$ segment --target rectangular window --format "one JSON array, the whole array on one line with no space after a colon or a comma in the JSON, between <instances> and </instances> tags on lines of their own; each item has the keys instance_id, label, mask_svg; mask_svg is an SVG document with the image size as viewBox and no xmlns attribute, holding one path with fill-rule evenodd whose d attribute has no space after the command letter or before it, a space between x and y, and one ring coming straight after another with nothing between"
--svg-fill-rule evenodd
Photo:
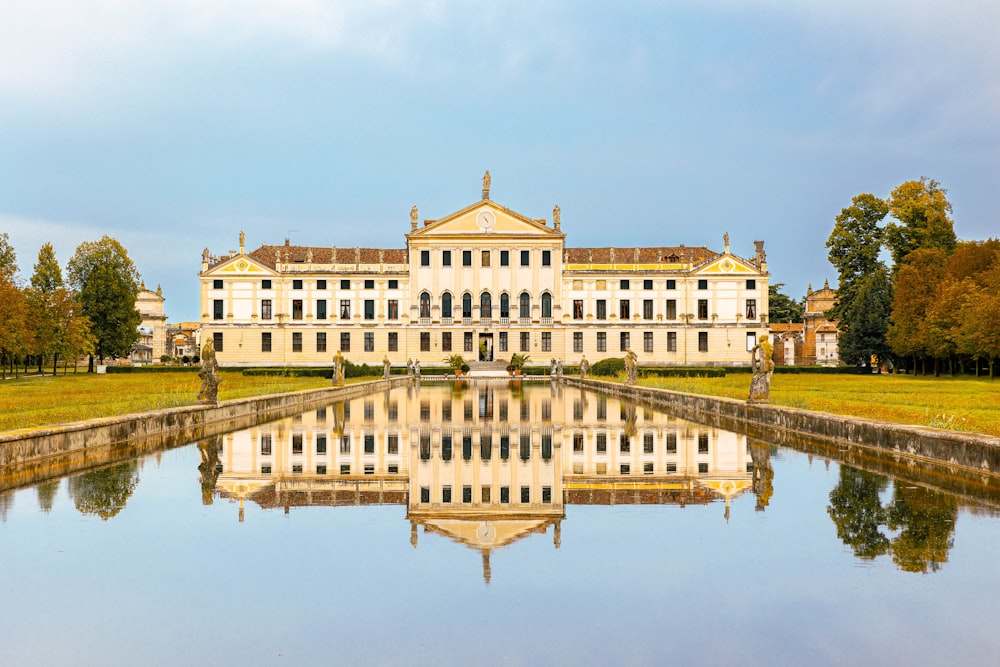
<instances>
[{"instance_id":1,"label":"rectangular window","mask_svg":"<svg viewBox=\"0 0 1000 667\"><path fill-rule=\"evenodd\" d=\"M755 290L756 288L756 281L753 279L747 279L745 284L745 288L748 290Z\"/></svg>"},{"instance_id":2,"label":"rectangular window","mask_svg":"<svg viewBox=\"0 0 1000 667\"><path fill-rule=\"evenodd\" d=\"M340 302L340 319L345 320L350 320L350 303L351 303L349 299L342 299Z\"/></svg>"},{"instance_id":3,"label":"rectangular window","mask_svg":"<svg viewBox=\"0 0 1000 667\"><path fill-rule=\"evenodd\" d=\"M500 486L500 503L506 504L510 502L510 491L509 486Z\"/></svg>"},{"instance_id":4,"label":"rectangular window","mask_svg":"<svg viewBox=\"0 0 1000 667\"><path fill-rule=\"evenodd\" d=\"M261 301L261 319L268 320L272 319L272 301L269 299L265 299Z\"/></svg>"},{"instance_id":5,"label":"rectangular window","mask_svg":"<svg viewBox=\"0 0 1000 667\"><path fill-rule=\"evenodd\" d=\"M317 280L316 286L317 290L326 290L327 288L327 281L322 279L321 280Z\"/></svg>"},{"instance_id":6,"label":"rectangular window","mask_svg":"<svg viewBox=\"0 0 1000 667\"><path fill-rule=\"evenodd\" d=\"M375 320L375 301L367 298L364 302L364 320Z\"/></svg>"},{"instance_id":7,"label":"rectangular window","mask_svg":"<svg viewBox=\"0 0 1000 667\"><path fill-rule=\"evenodd\" d=\"M582 332L573 332L573 352L583 352L583 336Z\"/></svg>"},{"instance_id":8,"label":"rectangular window","mask_svg":"<svg viewBox=\"0 0 1000 667\"><path fill-rule=\"evenodd\" d=\"M491 503L491 487L485 486L481 488L481 501L484 503Z\"/></svg>"},{"instance_id":9,"label":"rectangular window","mask_svg":"<svg viewBox=\"0 0 1000 667\"><path fill-rule=\"evenodd\" d=\"M452 437L449 435L442 435L441 442L442 460L446 461L450 461L452 458Z\"/></svg>"},{"instance_id":10,"label":"rectangular window","mask_svg":"<svg viewBox=\"0 0 1000 667\"><path fill-rule=\"evenodd\" d=\"M708 352L708 332L698 332L698 350L701 352Z\"/></svg>"},{"instance_id":11,"label":"rectangular window","mask_svg":"<svg viewBox=\"0 0 1000 667\"><path fill-rule=\"evenodd\" d=\"M481 266L485 268L490 267L491 263L491 252L488 250L483 250L481 253Z\"/></svg>"},{"instance_id":12,"label":"rectangular window","mask_svg":"<svg viewBox=\"0 0 1000 667\"><path fill-rule=\"evenodd\" d=\"M654 437L652 433L645 433L643 437L643 450L645 454L652 454L654 451Z\"/></svg>"},{"instance_id":13,"label":"rectangular window","mask_svg":"<svg viewBox=\"0 0 1000 667\"><path fill-rule=\"evenodd\" d=\"M218 320L224 319L224 304L223 300L213 300L213 319Z\"/></svg>"},{"instance_id":14,"label":"rectangular window","mask_svg":"<svg viewBox=\"0 0 1000 667\"><path fill-rule=\"evenodd\" d=\"M707 433L700 433L698 436L698 454L705 454L709 453L709 437Z\"/></svg>"},{"instance_id":15,"label":"rectangular window","mask_svg":"<svg viewBox=\"0 0 1000 667\"><path fill-rule=\"evenodd\" d=\"M644 332L643 335L644 352L650 353L654 351L653 344L653 332Z\"/></svg>"},{"instance_id":16,"label":"rectangular window","mask_svg":"<svg viewBox=\"0 0 1000 667\"><path fill-rule=\"evenodd\" d=\"M708 280L706 279L699 279L698 282L698 287L697 285L698 290L707 290L708 288Z\"/></svg>"},{"instance_id":17,"label":"rectangular window","mask_svg":"<svg viewBox=\"0 0 1000 667\"><path fill-rule=\"evenodd\" d=\"M628 435L622 433L620 436L620 453L630 453L630 440Z\"/></svg>"},{"instance_id":18,"label":"rectangular window","mask_svg":"<svg viewBox=\"0 0 1000 667\"><path fill-rule=\"evenodd\" d=\"M464 461L470 461L472 458L472 437L470 432L468 432L463 436L462 447L462 457Z\"/></svg>"},{"instance_id":19,"label":"rectangular window","mask_svg":"<svg viewBox=\"0 0 1000 667\"><path fill-rule=\"evenodd\" d=\"M677 336L676 332L667 332L667 352L676 352L677 348Z\"/></svg>"},{"instance_id":20,"label":"rectangular window","mask_svg":"<svg viewBox=\"0 0 1000 667\"><path fill-rule=\"evenodd\" d=\"M350 332L341 332L340 337L340 352L350 352Z\"/></svg>"},{"instance_id":21,"label":"rectangular window","mask_svg":"<svg viewBox=\"0 0 1000 667\"><path fill-rule=\"evenodd\" d=\"M472 250L462 250L462 263L463 267L472 267Z\"/></svg>"},{"instance_id":22,"label":"rectangular window","mask_svg":"<svg viewBox=\"0 0 1000 667\"><path fill-rule=\"evenodd\" d=\"M472 503L472 485L464 485L462 489L462 503Z\"/></svg>"},{"instance_id":23,"label":"rectangular window","mask_svg":"<svg viewBox=\"0 0 1000 667\"><path fill-rule=\"evenodd\" d=\"M551 266L551 250L542 250L542 266Z\"/></svg>"},{"instance_id":24,"label":"rectangular window","mask_svg":"<svg viewBox=\"0 0 1000 667\"><path fill-rule=\"evenodd\" d=\"M620 311L619 315L620 319L625 320L630 319L630 300L620 300Z\"/></svg>"},{"instance_id":25,"label":"rectangular window","mask_svg":"<svg viewBox=\"0 0 1000 667\"><path fill-rule=\"evenodd\" d=\"M365 434L363 442L363 450L365 454L374 454L374 435L370 434Z\"/></svg>"},{"instance_id":26,"label":"rectangular window","mask_svg":"<svg viewBox=\"0 0 1000 667\"><path fill-rule=\"evenodd\" d=\"M630 348L630 332L620 332L620 351L628 351Z\"/></svg>"},{"instance_id":27,"label":"rectangular window","mask_svg":"<svg viewBox=\"0 0 1000 667\"><path fill-rule=\"evenodd\" d=\"M442 486L442 503L452 503L452 490L451 486Z\"/></svg>"},{"instance_id":28,"label":"rectangular window","mask_svg":"<svg viewBox=\"0 0 1000 667\"><path fill-rule=\"evenodd\" d=\"M294 332L292 335L292 352L302 352L302 332Z\"/></svg>"},{"instance_id":29,"label":"rectangular window","mask_svg":"<svg viewBox=\"0 0 1000 667\"><path fill-rule=\"evenodd\" d=\"M319 353L325 353L327 350L327 336L326 332L317 332L316 337L316 351Z\"/></svg>"},{"instance_id":30,"label":"rectangular window","mask_svg":"<svg viewBox=\"0 0 1000 667\"><path fill-rule=\"evenodd\" d=\"M326 475L327 473L327 467L326 465L318 464L316 467L316 474L319 475Z\"/></svg>"},{"instance_id":31,"label":"rectangular window","mask_svg":"<svg viewBox=\"0 0 1000 667\"><path fill-rule=\"evenodd\" d=\"M530 336L529 332L520 332L520 352L526 352L530 350Z\"/></svg>"},{"instance_id":32,"label":"rectangular window","mask_svg":"<svg viewBox=\"0 0 1000 667\"><path fill-rule=\"evenodd\" d=\"M520 499L521 503L530 503L530 486L520 486Z\"/></svg>"},{"instance_id":33,"label":"rectangular window","mask_svg":"<svg viewBox=\"0 0 1000 667\"><path fill-rule=\"evenodd\" d=\"M430 487L422 486L420 489L420 502L425 504L430 502Z\"/></svg>"},{"instance_id":34,"label":"rectangular window","mask_svg":"<svg viewBox=\"0 0 1000 667\"><path fill-rule=\"evenodd\" d=\"M388 281L388 289L398 289L398 279L391 279L389 280Z\"/></svg>"},{"instance_id":35,"label":"rectangular window","mask_svg":"<svg viewBox=\"0 0 1000 667\"><path fill-rule=\"evenodd\" d=\"M300 279L297 279L293 280L293 289L295 290L299 290L303 289L303 281Z\"/></svg>"},{"instance_id":36,"label":"rectangular window","mask_svg":"<svg viewBox=\"0 0 1000 667\"><path fill-rule=\"evenodd\" d=\"M323 300L317 300L316 305L316 316L318 320L327 320L327 302L324 298Z\"/></svg>"},{"instance_id":37,"label":"rectangular window","mask_svg":"<svg viewBox=\"0 0 1000 667\"><path fill-rule=\"evenodd\" d=\"M219 279L215 279L214 281L213 279L213 289L223 289L223 280Z\"/></svg>"},{"instance_id":38,"label":"rectangular window","mask_svg":"<svg viewBox=\"0 0 1000 667\"><path fill-rule=\"evenodd\" d=\"M452 265L452 259L450 250L442 250L442 266L449 267Z\"/></svg>"},{"instance_id":39,"label":"rectangular window","mask_svg":"<svg viewBox=\"0 0 1000 667\"><path fill-rule=\"evenodd\" d=\"M390 320L399 320L399 311L398 300L392 299L388 300L387 309L387 318Z\"/></svg>"},{"instance_id":40,"label":"rectangular window","mask_svg":"<svg viewBox=\"0 0 1000 667\"><path fill-rule=\"evenodd\" d=\"M747 332L746 337L746 349L749 353L756 345L756 332Z\"/></svg>"},{"instance_id":41,"label":"rectangular window","mask_svg":"<svg viewBox=\"0 0 1000 667\"><path fill-rule=\"evenodd\" d=\"M530 266L530 250L520 250L520 266Z\"/></svg>"},{"instance_id":42,"label":"rectangular window","mask_svg":"<svg viewBox=\"0 0 1000 667\"><path fill-rule=\"evenodd\" d=\"M327 436L324 434L316 434L316 454L326 454L327 450Z\"/></svg>"},{"instance_id":43,"label":"rectangular window","mask_svg":"<svg viewBox=\"0 0 1000 667\"><path fill-rule=\"evenodd\" d=\"M303 454L303 436L300 432L292 435L292 454Z\"/></svg>"},{"instance_id":44,"label":"rectangular window","mask_svg":"<svg viewBox=\"0 0 1000 667\"><path fill-rule=\"evenodd\" d=\"M398 351L398 332L388 332L388 351Z\"/></svg>"},{"instance_id":45,"label":"rectangular window","mask_svg":"<svg viewBox=\"0 0 1000 667\"><path fill-rule=\"evenodd\" d=\"M597 352L603 352L607 351L607 332L597 332Z\"/></svg>"},{"instance_id":46,"label":"rectangular window","mask_svg":"<svg viewBox=\"0 0 1000 667\"><path fill-rule=\"evenodd\" d=\"M643 300L643 319L648 320L653 320L653 300L649 299Z\"/></svg>"},{"instance_id":47,"label":"rectangular window","mask_svg":"<svg viewBox=\"0 0 1000 667\"><path fill-rule=\"evenodd\" d=\"M420 351L430 351L430 332L425 331L420 333Z\"/></svg>"},{"instance_id":48,"label":"rectangular window","mask_svg":"<svg viewBox=\"0 0 1000 667\"><path fill-rule=\"evenodd\" d=\"M598 433L596 437L596 453L605 453L607 450L607 433Z\"/></svg>"},{"instance_id":49,"label":"rectangular window","mask_svg":"<svg viewBox=\"0 0 1000 667\"><path fill-rule=\"evenodd\" d=\"M263 456L268 456L272 454L272 436L269 434L265 434L260 436L260 454Z\"/></svg>"},{"instance_id":50,"label":"rectangular window","mask_svg":"<svg viewBox=\"0 0 1000 667\"><path fill-rule=\"evenodd\" d=\"M262 280L261 283L261 288L265 290L268 290L272 288L272 281L270 280Z\"/></svg>"},{"instance_id":51,"label":"rectangular window","mask_svg":"<svg viewBox=\"0 0 1000 667\"><path fill-rule=\"evenodd\" d=\"M653 280L649 279L647 279L643 281L643 289L646 290L652 290L653 288Z\"/></svg>"},{"instance_id":52,"label":"rectangular window","mask_svg":"<svg viewBox=\"0 0 1000 667\"><path fill-rule=\"evenodd\" d=\"M510 444L509 435L501 435L500 442L500 453L501 459L505 460L509 459L510 453Z\"/></svg>"},{"instance_id":53,"label":"rectangular window","mask_svg":"<svg viewBox=\"0 0 1000 667\"><path fill-rule=\"evenodd\" d=\"M542 351L551 351L552 346L551 337L551 332L542 332L541 339Z\"/></svg>"},{"instance_id":54,"label":"rectangular window","mask_svg":"<svg viewBox=\"0 0 1000 667\"><path fill-rule=\"evenodd\" d=\"M399 450L399 434L389 434L387 437L387 454L393 455L398 454Z\"/></svg>"},{"instance_id":55,"label":"rectangular window","mask_svg":"<svg viewBox=\"0 0 1000 667\"><path fill-rule=\"evenodd\" d=\"M300 298L292 301L292 319L298 320L303 318L303 302Z\"/></svg>"},{"instance_id":56,"label":"rectangular window","mask_svg":"<svg viewBox=\"0 0 1000 667\"><path fill-rule=\"evenodd\" d=\"M369 332L364 332L364 337L363 341L364 345L364 352L373 352L375 347L374 342L374 332L367 331Z\"/></svg>"},{"instance_id":57,"label":"rectangular window","mask_svg":"<svg viewBox=\"0 0 1000 667\"><path fill-rule=\"evenodd\" d=\"M442 347L442 351L448 352L452 351L452 332L442 332L442 339L441 343Z\"/></svg>"},{"instance_id":58,"label":"rectangular window","mask_svg":"<svg viewBox=\"0 0 1000 667\"><path fill-rule=\"evenodd\" d=\"M500 250L500 266L509 266L509 250Z\"/></svg>"},{"instance_id":59,"label":"rectangular window","mask_svg":"<svg viewBox=\"0 0 1000 667\"><path fill-rule=\"evenodd\" d=\"M620 282L620 289L629 289L630 287L630 281L627 279L621 279Z\"/></svg>"},{"instance_id":60,"label":"rectangular window","mask_svg":"<svg viewBox=\"0 0 1000 667\"><path fill-rule=\"evenodd\" d=\"M508 352L508 336L507 332L499 332L499 352Z\"/></svg>"},{"instance_id":61,"label":"rectangular window","mask_svg":"<svg viewBox=\"0 0 1000 667\"><path fill-rule=\"evenodd\" d=\"M584 435L578 432L573 434L573 453L584 453Z\"/></svg>"},{"instance_id":62,"label":"rectangular window","mask_svg":"<svg viewBox=\"0 0 1000 667\"><path fill-rule=\"evenodd\" d=\"M676 280L672 279L668 279L666 282L666 289L668 290L672 290L676 289Z\"/></svg>"},{"instance_id":63,"label":"rectangular window","mask_svg":"<svg viewBox=\"0 0 1000 667\"><path fill-rule=\"evenodd\" d=\"M665 317L669 320L673 320L677 319L677 303L675 299L670 299L666 301L666 312Z\"/></svg>"},{"instance_id":64,"label":"rectangular window","mask_svg":"<svg viewBox=\"0 0 1000 667\"><path fill-rule=\"evenodd\" d=\"M340 287L342 290L346 290L351 288L351 284L349 279L342 279L340 282Z\"/></svg>"},{"instance_id":65,"label":"rectangular window","mask_svg":"<svg viewBox=\"0 0 1000 667\"><path fill-rule=\"evenodd\" d=\"M596 319L601 320L607 320L607 303L605 299L598 299L596 303Z\"/></svg>"},{"instance_id":66,"label":"rectangular window","mask_svg":"<svg viewBox=\"0 0 1000 667\"><path fill-rule=\"evenodd\" d=\"M222 332L214 332L213 335L213 346L216 352L223 352L223 336Z\"/></svg>"},{"instance_id":67,"label":"rectangular window","mask_svg":"<svg viewBox=\"0 0 1000 667\"><path fill-rule=\"evenodd\" d=\"M463 337L463 351L468 352L473 352L473 332L464 332Z\"/></svg>"},{"instance_id":68,"label":"rectangular window","mask_svg":"<svg viewBox=\"0 0 1000 667\"><path fill-rule=\"evenodd\" d=\"M708 320L708 299L699 299L697 303L697 315L698 319L703 320Z\"/></svg>"},{"instance_id":69,"label":"rectangular window","mask_svg":"<svg viewBox=\"0 0 1000 667\"><path fill-rule=\"evenodd\" d=\"M746 306L745 310L747 319L756 319L757 315L756 308L756 299L746 299Z\"/></svg>"},{"instance_id":70,"label":"rectangular window","mask_svg":"<svg viewBox=\"0 0 1000 667\"><path fill-rule=\"evenodd\" d=\"M420 250L420 265L425 267L430 265L430 250Z\"/></svg>"},{"instance_id":71,"label":"rectangular window","mask_svg":"<svg viewBox=\"0 0 1000 667\"><path fill-rule=\"evenodd\" d=\"M374 289L375 287L375 283L374 279L367 279L365 280L364 281L364 289Z\"/></svg>"},{"instance_id":72,"label":"rectangular window","mask_svg":"<svg viewBox=\"0 0 1000 667\"><path fill-rule=\"evenodd\" d=\"M261 352L272 352L272 334L269 332L262 332L261 339Z\"/></svg>"},{"instance_id":73,"label":"rectangular window","mask_svg":"<svg viewBox=\"0 0 1000 667\"><path fill-rule=\"evenodd\" d=\"M584 317L583 300L573 300L573 320L582 320Z\"/></svg>"},{"instance_id":74,"label":"rectangular window","mask_svg":"<svg viewBox=\"0 0 1000 667\"><path fill-rule=\"evenodd\" d=\"M666 439L666 453L677 453L677 432L668 432Z\"/></svg>"}]
</instances>

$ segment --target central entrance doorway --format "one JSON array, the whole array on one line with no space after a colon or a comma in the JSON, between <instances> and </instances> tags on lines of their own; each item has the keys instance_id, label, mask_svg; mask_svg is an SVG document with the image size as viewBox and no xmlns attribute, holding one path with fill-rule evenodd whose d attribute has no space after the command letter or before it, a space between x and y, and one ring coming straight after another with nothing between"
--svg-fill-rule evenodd
<instances>
[{"instance_id":1,"label":"central entrance doorway","mask_svg":"<svg viewBox=\"0 0 1000 667\"><path fill-rule=\"evenodd\" d=\"M479 338L478 353L477 357L480 362L492 362L494 358L493 337L493 333L480 333Z\"/></svg>"}]
</instances>

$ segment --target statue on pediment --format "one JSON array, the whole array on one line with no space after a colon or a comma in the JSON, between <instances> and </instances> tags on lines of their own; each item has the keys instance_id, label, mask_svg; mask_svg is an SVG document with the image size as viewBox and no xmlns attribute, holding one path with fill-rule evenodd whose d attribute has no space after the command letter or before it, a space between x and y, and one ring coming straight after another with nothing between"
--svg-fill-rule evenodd
<instances>
[{"instance_id":1,"label":"statue on pediment","mask_svg":"<svg viewBox=\"0 0 1000 667\"><path fill-rule=\"evenodd\" d=\"M560 230L561 222L561 211L560 206L556 205L553 210L553 225L555 230Z\"/></svg>"},{"instance_id":2,"label":"statue on pediment","mask_svg":"<svg viewBox=\"0 0 1000 667\"><path fill-rule=\"evenodd\" d=\"M486 170L483 176L482 181L482 199L487 200L490 198L490 194L491 178L490 174L488 170Z\"/></svg>"},{"instance_id":3,"label":"statue on pediment","mask_svg":"<svg viewBox=\"0 0 1000 667\"><path fill-rule=\"evenodd\" d=\"M410 212L411 231L417 230L418 226L418 209L416 205L413 205Z\"/></svg>"}]
</instances>

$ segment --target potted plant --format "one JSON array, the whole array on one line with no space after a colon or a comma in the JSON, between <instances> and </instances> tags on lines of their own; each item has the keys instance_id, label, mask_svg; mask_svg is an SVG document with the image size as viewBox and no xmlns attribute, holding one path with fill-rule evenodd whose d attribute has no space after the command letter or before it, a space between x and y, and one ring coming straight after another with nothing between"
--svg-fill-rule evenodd
<instances>
[{"instance_id":1,"label":"potted plant","mask_svg":"<svg viewBox=\"0 0 1000 667\"><path fill-rule=\"evenodd\" d=\"M461 355L457 353L444 358L443 360L454 372L456 376L460 376L463 372L467 372L469 368L464 359Z\"/></svg>"},{"instance_id":2,"label":"potted plant","mask_svg":"<svg viewBox=\"0 0 1000 667\"><path fill-rule=\"evenodd\" d=\"M513 353L508 368L512 375L521 375L524 364L529 360L529 356L525 354Z\"/></svg>"}]
</instances>

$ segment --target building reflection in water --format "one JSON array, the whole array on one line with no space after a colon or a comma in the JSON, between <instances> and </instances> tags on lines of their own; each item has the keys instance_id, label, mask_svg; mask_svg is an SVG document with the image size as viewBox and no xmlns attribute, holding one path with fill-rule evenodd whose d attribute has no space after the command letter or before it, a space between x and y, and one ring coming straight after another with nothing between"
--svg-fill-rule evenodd
<instances>
[{"instance_id":1,"label":"building reflection in water","mask_svg":"<svg viewBox=\"0 0 1000 667\"><path fill-rule=\"evenodd\" d=\"M559 548L561 523L567 505L659 504L684 505L724 501L723 517L728 521L731 500L757 485L758 510L767 505L771 480L754 474L754 463L769 470L765 447L752 453L745 436L682 420L644 406L560 385L497 382L426 384L338 402L305 414L222 436L220 442L203 443L202 484L212 481L219 496L239 502L241 522L248 499L265 509L316 506L406 504L412 546L419 547L419 533L442 535L481 552L485 579L490 581L490 553L531 534L552 534L553 546Z\"/></svg>"}]
</instances>

